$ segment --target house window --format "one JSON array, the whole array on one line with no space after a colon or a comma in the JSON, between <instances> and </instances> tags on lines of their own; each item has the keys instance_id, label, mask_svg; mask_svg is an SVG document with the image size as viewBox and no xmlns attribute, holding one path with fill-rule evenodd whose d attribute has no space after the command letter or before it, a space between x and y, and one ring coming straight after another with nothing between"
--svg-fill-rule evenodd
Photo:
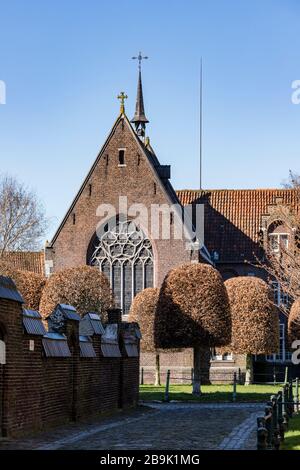
<instances>
[{"instance_id":1,"label":"house window","mask_svg":"<svg viewBox=\"0 0 300 470\"><path fill-rule=\"evenodd\" d=\"M215 352L217 351L213 350L211 359L214 361L231 361L233 360L233 356L232 353L229 353L219 354Z\"/></svg>"},{"instance_id":2,"label":"house window","mask_svg":"<svg viewBox=\"0 0 300 470\"><path fill-rule=\"evenodd\" d=\"M276 354L271 354L266 356L266 360L269 362L283 362L290 361L291 359L291 352L287 350L286 349L286 337L285 339L286 333L286 324L282 322L281 321L279 325L280 331L279 329L280 338L279 336L280 342L279 352Z\"/></svg>"},{"instance_id":3,"label":"house window","mask_svg":"<svg viewBox=\"0 0 300 470\"><path fill-rule=\"evenodd\" d=\"M273 253L279 253L281 249L288 249L289 237L290 236L286 233L270 233L269 235L269 239L270 249L271 249Z\"/></svg>"},{"instance_id":4,"label":"house window","mask_svg":"<svg viewBox=\"0 0 300 470\"><path fill-rule=\"evenodd\" d=\"M119 165L121 166L125 166L125 151L124 149L120 149L119 152Z\"/></svg>"},{"instance_id":5,"label":"house window","mask_svg":"<svg viewBox=\"0 0 300 470\"><path fill-rule=\"evenodd\" d=\"M274 297L274 301L275 305L280 306L278 307L282 306L287 307L289 303L289 298L287 294L281 289L281 287L277 281L273 281L272 284Z\"/></svg>"}]
</instances>

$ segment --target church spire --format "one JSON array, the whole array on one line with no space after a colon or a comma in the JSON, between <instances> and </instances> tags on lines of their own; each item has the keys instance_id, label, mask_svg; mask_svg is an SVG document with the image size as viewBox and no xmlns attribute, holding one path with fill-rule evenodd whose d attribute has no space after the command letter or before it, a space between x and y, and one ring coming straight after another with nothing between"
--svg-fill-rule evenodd
<instances>
[{"instance_id":1,"label":"church spire","mask_svg":"<svg viewBox=\"0 0 300 470\"><path fill-rule=\"evenodd\" d=\"M135 114L131 122L135 124L136 131L139 136L144 137L145 135L145 129L146 125L149 121L147 119L145 115L144 107L143 92L142 86L141 69L141 61L148 58L147 56L143 57L141 51L137 57L132 57L132 59L137 59L139 64L138 69L139 67L138 81L137 92L136 105Z\"/></svg>"}]
</instances>

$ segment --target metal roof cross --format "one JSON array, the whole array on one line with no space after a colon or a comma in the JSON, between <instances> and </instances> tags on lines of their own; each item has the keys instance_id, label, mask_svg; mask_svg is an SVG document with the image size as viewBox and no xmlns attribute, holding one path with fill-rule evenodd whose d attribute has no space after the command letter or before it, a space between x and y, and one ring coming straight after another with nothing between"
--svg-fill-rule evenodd
<instances>
[{"instance_id":1,"label":"metal roof cross","mask_svg":"<svg viewBox=\"0 0 300 470\"><path fill-rule=\"evenodd\" d=\"M141 63L143 59L148 59L148 56L142 56L142 54L140 51L138 56L133 56L132 59L137 60L138 60L139 65L138 68L139 66L139 71L141 71Z\"/></svg>"},{"instance_id":2,"label":"metal roof cross","mask_svg":"<svg viewBox=\"0 0 300 470\"><path fill-rule=\"evenodd\" d=\"M121 100L120 101L120 114L124 114L125 112L125 99L129 98L128 97L123 91L117 96L117 99Z\"/></svg>"}]
</instances>

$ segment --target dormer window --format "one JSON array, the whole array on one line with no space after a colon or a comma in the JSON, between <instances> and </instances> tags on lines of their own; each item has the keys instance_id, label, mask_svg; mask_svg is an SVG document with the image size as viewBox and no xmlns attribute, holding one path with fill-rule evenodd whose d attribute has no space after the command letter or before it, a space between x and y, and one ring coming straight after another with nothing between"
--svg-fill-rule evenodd
<instances>
[{"instance_id":1,"label":"dormer window","mask_svg":"<svg viewBox=\"0 0 300 470\"><path fill-rule=\"evenodd\" d=\"M119 149L118 160L118 165L121 166L126 166L125 159L125 149Z\"/></svg>"},{"instance_id":2,"label":"dormer window","mask_svg":"<svg viewBox=\"0 0 300 470\"><path fill-rule=\"evenodd\" d=\"M287 233L270 233L269 236L270 249L271 249L273 253L279 253L283 248L284 250L288 249L289 238L289 234Z\"/></svg>"},{"instance_id":3,"label":"dormer window","mask_svg":"<svg viewBox=\"0 0 300 470\"><path fill-rule=\"evenodd\" d=\"M288 228L285 224L280 221L277 221L269 226L268 231L268 238L269 248L272 253L277 254L289 248L289 240L290 232Z\"/></svg>"}]
</instances>

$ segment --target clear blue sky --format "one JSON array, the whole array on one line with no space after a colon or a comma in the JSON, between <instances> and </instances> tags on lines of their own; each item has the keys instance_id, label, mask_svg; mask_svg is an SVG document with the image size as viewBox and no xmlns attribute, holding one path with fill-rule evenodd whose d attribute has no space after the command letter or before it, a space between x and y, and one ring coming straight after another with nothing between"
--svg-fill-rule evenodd
<instances>
[{"instance_id":1,"label":"clear blue sky","mask_svg":"<svg viewBox=\"0 0 300 470\"><path fill-rule=\"evenodd\" d=\"M150 57L143 67L143 76L146 113L149 120L148 134L162 164L172 164L172 182L175 188L198 188L199 60L202 55L204 69L203 102L204 125L203 130L203 188L250 188L279 186L289 169L300 172L300 107L291 103L291 82L300 78L300 56L299 43L300 3L296 0L218 0L214 1L188 0L156 1L50 0L2 0L0 6L0 78L7 84L7 105L0 105L0 143L1 171L13 174L34 188L44 203L49 217L53 217L53 231L64 214L96 156L117 115L119 107L116 96L122 89L130 96L125 107L130 118L133 114L136 90L137 64L129 58L141 50Z\"/></svg>"}]
</instances>

